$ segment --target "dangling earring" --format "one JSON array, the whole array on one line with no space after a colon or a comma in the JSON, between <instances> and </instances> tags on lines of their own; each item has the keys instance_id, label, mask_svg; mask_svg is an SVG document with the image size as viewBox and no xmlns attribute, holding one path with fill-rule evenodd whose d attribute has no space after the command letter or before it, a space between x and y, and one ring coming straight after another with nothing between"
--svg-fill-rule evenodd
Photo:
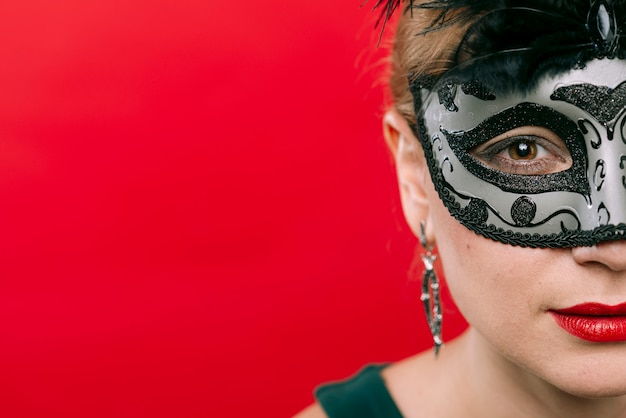
<instances>
[{"instance_id":1,"label":"dangling earring","mask_svg":"<svg viewBox=\"0 0 626 418\"><path fill-rule=\"evenodd\" d=\"M421 257L425 267L422 284L422 293L420 298L423 304L432 337L433 337L435 357L437 357L440 349L443 345L441 334L442 315L441 311L440 290L439 280L434 269L434 262L438 256L432 254L432 247L428 245L425 232L425 221L420 221L420 233L419 240L425 252Z\"/></svg>"}]
</instances>

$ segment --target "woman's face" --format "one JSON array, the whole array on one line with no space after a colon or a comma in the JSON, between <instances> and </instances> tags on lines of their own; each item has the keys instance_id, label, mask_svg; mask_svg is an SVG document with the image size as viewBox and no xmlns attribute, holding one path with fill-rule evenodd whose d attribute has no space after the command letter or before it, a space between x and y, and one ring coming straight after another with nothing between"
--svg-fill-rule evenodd
<instances>
[{"instance_id":1,"label":"woman's face","mask_svg":"<svg viewBox=\"0 0 626 418\"><path fill-rule=\"evenodd\" d=\"M398 114L386 118L387 125L395 128L387 131L387 138L395 151L404 211L409 224L416 233L420 221L425 219L430 242L438 247L450 291L457 305L479 337L483 353L493 353L501 366L519 379L535 376L571 394L586 397L612 396L626 394L626 240L604 241L593 247L555 248L536 249L510 245L484 237L462 225L443 204L430 178L425 158L417 148L418 140ZM544 127L522 125L484 141L489 148L502 141L507 146L497 147L498 153L488 154L491 167L506 172L513 167L520 170L546 168L549 173L559 172L573 166L575 162L565 143ZM475 185L468 179L472 172L459 174L460 162L447 175L446 184ZM620 130L614 139L603 142L623 148L626 143L626 132ZM497 208L500 193L493 193L484 199ZM487 190L485 185L470 191L469 186L462 191L477 196ZM531 154L523 154L520 143L532 144L536 148ZM556 200L545 200L548 209L565 204ZM452 150L449 155L440 158L441 166L446 166L452 158ZM483 144L474 149L480 159ZM584 138L592 150L592 138ZM607 159L614 154L613 148L608 149ZM540 194L528 192L537 201ZM619 168L620 154L614 165ZM596 203L603 194L591 199ZM593 170L586 174L593 179ZM494 107L493 114L502 111ZM620 110L620 120L626 117ZM398 132L397 138L388 132ZM538 213L551 213L547 210Z\"/></svg>"},{"instance_id":2,"label":"woman's face","mask_svg":"<svg viewBox=\"0 0 626 418\"><path fill-rule=\"evenodd\" d=\"M476 61L444 73L434 85L428 76L410 80L410 89L416 103L417 126L410 129L393 110L386 118L386 138L395 152L404 212L412 231L418 231L420 221L425 220L427 237L439 250L450 292L474 331L477 357L497 362L498 368L520 382L546 382L576 396L597 397L626 395L626 167L626 60L614 56L619 43L614 36L617 23L611 2L594 2L585 14L588 24L580 27L567 16L554 20L563 27L575 26L583 41L575 41L571 49L595 47L594 57L561 69L537 75L537 87L530 84L513 92L489 88L491 78L500 79L487 64L489 56L515 57L516 51L542 52L535 38L526 45L516 18L528 12L529 23L540 16L549 21L559 14L556 9L546 13L532 9L510 8L510 17L515 24L510 34L500 20L505 14L487 13L461 43ZM541 40L558 51L552 35L563 32L558 25ZM502 74L509 74L517 61L502 59ZM505 34L522 38L522 44L509 44ZM421 151L416 148L416 131L422 144ZM520 80L510 77L511 85Z\"/></svg>"}]
</instances>

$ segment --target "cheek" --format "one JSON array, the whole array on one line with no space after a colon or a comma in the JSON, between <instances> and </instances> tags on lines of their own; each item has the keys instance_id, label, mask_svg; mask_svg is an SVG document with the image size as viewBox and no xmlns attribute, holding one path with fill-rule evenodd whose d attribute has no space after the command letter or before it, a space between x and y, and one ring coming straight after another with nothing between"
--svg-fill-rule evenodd
<instances>
[{"instance_id":1,"label":"cheek","mask_svg":"<svg viewBox=\"0 0 626 418\"><path fill-rule=\"evenodd\" d=\"M461 225L450 216L444 223L438 222L444 227L437 229L437 243L446 282L453 298L457 306L467 321L474 327L479 326L483 322L498 317L499 303L507 285L506 278L501 278L502 273L498 266L494 265L494 254L490 252L490 246L482 242L484 239Z\"/></svg>"},{"instance_id":2,"label":"cheek","mask_svg":"<svg viewBox=\"0 0 626 418\"><path fill-rule=\"evenodd\" d=\"M524 332L528 327L528 321L543 313L545 290L540 266L546 264L538 260L546 257L545 250L536 250L510 246L480 236L466 228L453 218L441 204L437 203L432 214L439 253L450 292L462 314L471 325L487 334L502 335L503 328L517 332Z\"/></svg>"}]
</instances>

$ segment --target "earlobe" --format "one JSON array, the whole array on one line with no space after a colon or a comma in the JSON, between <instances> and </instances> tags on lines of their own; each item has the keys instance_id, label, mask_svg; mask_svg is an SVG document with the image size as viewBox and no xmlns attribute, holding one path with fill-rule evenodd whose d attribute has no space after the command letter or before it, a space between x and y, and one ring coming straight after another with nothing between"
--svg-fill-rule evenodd
<instances>
[{"instance_id":1,"label":"earlobe","mask_svg":"<svg viewBox=\"0 0 626 418\"><path fill-rule=\"evenodd\" d=\"M388 146L395 159L401 200L405 218L413 233L419 237L420 227L420 222L425 221L427 227L426 234L429 239L434 237L430 220L430 206L426 190L430 183L430 179L421 146L404 117L396 109L388 110L383 119L383 133Z\"/></svg>"}]
</instances>

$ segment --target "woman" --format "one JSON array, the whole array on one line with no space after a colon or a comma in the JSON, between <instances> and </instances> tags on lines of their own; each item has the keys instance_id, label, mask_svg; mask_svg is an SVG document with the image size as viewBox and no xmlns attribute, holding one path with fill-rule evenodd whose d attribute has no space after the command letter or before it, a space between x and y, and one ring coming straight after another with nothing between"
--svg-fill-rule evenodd
<instances>
[{"instance_id":1,"label":"woman","mask_svg":"<svg viewBox=\"0 0 626 418\"><path fill-rule=\"evenodd\" d=\"M320 388L317 402L299 417L626 417L626 40L620 37L626 26L626 1L595 0L475 1L446 0L407 3L398 24L393 47L391 85L395 105L384 115L384 135L395 157L404 213L410 226L424 246L425 278L423 299L433 336L435 355L427 352L385 368L370 367L348 382ZM441 346L437 278L431 266L436 245L451 294L471 327L460 337ZM401 3L396 0L385 3L384 22Z\"/></svg>"}]
</instances>

